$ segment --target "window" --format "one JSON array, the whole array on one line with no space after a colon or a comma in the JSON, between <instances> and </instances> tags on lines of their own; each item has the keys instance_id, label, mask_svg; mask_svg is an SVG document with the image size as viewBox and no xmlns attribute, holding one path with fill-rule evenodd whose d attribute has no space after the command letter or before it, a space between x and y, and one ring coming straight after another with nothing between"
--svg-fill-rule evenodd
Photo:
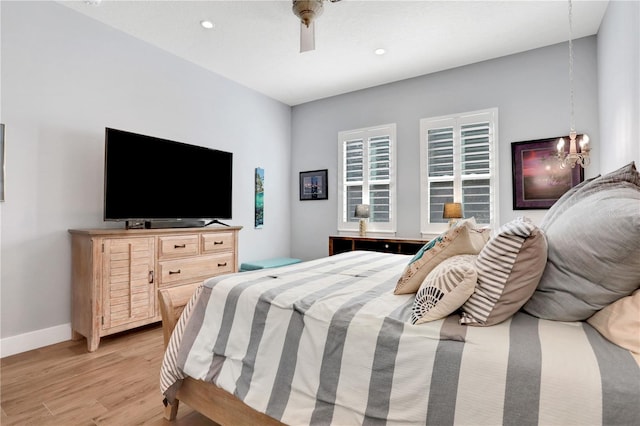
<instances>
[{"instance_id":1,"label":"window","mask_svg":"<svg viewBox=\"0 0 640 426\"><path fill-rule=\"evenodd\" d=\"M446 202L462 202L464 217L475 217L477 223L490 225L493 230L498 222L497 133L498 112L496 108L486 110L442 117L421 119L420 124L421 230L423 234L439 233L446 229L448 220L442 218L443 207Z\"/></svg>"},{"instance_id":2,"label":"window","mask_svg":"<svg viewBox=\"0 0 640 426\"><path fill-rule=\"evenodd\" d=\"M339 210L338 231L357 231L359 219L354 217L355 208L357 204L370 204L370 216L367 228L369 232L380 232L391 233L396 231L395 192L395 147L396 129L395 124L339 132L339 156L338 181L340 186L338 206Z\"/></svg>"}]
</instances>

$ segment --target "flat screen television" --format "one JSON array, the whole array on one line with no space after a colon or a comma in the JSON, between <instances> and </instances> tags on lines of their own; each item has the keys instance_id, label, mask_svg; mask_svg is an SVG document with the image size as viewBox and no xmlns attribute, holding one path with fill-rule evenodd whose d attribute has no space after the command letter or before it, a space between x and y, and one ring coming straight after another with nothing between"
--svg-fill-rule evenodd
<instances>
[{"instance_id":1,"label":"flat screen television","mask_svg":"<svg viewBox=\"0 0 640 426\"><path fill-rule=\"evenodd\" d=\"M126 221L127 225L142 222L148 227L154 223L190 223L212 221L232 218L232 177L233 153L110 128L105 128L104 208L104 221Z\"/></svg>"}]
</instances>

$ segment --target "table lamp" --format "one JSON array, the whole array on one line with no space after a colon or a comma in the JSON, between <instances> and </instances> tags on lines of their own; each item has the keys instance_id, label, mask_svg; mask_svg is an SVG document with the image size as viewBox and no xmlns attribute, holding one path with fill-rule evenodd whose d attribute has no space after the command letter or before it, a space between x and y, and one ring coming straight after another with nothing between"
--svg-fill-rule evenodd
<instances>
[{"instance_id":1,"label":"table lamp","mask_svg":"<svg viewBox=\"0 0 640 426\"><path fill-rule=\"evenodd\" d=\"M462 209L462 203L445 203L443 210L443 219L449 219L449 227L451 228L457 221L457 219L463 218Z\"/></svg>"},{"instance_id":2,"label":"table lamp","mask_svg":"<svg viewBox=\"0 0 640 426\"><path fill-rule=\"evenodd\" d=\"M370 212L369 205L365 204L358 204L355 208L355 212L354 216L359 219L359 236L365 236L366 234L367 220L370 216Z\"/></svg>"}]
</instances>

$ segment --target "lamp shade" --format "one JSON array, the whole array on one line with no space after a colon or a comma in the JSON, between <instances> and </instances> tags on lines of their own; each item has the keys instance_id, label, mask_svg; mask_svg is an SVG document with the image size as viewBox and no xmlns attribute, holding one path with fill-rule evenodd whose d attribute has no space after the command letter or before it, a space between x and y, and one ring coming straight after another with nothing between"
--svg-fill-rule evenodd
<instances>
[{"instance_id":1,"label":"lamp shade","mask_svg":"<svg viewBox=\"0 0 640 426\"><path fill-rule=\"evenodd\" d=\"M354 217L359 218L369 218L370 214L369 205L365 204L360 204L356 205L355 210Z\"/></svg>"},{"instance_id":2,"label":"lamp shade","mask_svg":"<svg viewBox=\"0 0 640 426\"><path fill-rule=\"evenodd\" d=\"M443 219L458 219L463 217L462 210L462 203L445 203L443 210Z\"/></svg>"}]
</instances>

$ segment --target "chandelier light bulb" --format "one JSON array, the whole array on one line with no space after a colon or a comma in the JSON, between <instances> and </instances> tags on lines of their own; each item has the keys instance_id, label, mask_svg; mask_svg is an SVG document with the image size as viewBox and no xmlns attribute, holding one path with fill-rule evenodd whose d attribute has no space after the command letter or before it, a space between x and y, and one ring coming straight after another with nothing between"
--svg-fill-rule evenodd
<instances>
[{"instance_id":1,"label":"chandelier light bulb","mask_svg":"<svg viewBox=\"0 0 640 426\"><path fill-rule=\"evenodd\" d=\"M208 20L202 20L200 23L201 26L206 29L213 29L214 27L214 23Z\"/></svg>"}]
</instances>

